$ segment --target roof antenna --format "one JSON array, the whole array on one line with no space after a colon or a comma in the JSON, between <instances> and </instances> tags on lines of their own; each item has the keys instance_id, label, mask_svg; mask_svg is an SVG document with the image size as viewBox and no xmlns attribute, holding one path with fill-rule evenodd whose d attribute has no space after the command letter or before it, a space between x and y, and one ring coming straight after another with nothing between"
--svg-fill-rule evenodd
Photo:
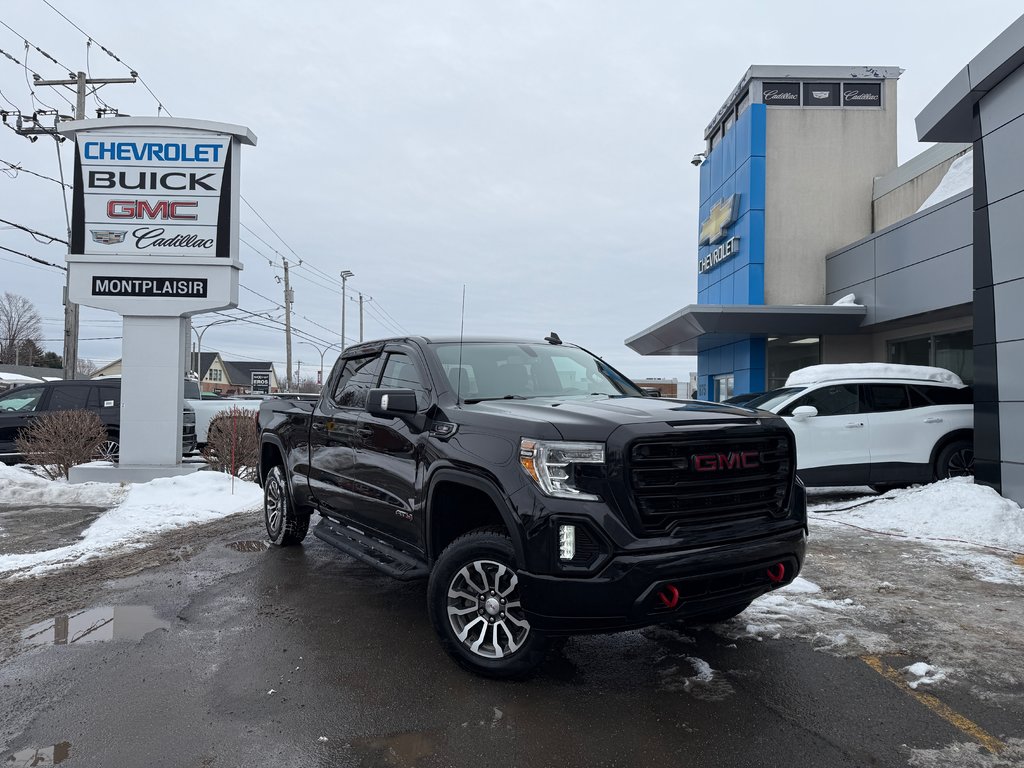
<instances>
[{"instance_id":1,"label":"roof antenna","mask_svg":"<svg viewBox=\"0 0 1024 768\"><path fill-rule=\"evenodd\" d=\"M463 351L464 335L465 306L466 290L466 284L463 284L462 305L460 328L459 363L457 373L457 405L461 405L461 384L463 379L462 356Z\"/></svg>"},{"instance_id":2,"label":"roof antenna","mask_svg":"<svg viewBox=\"0 0 1024 768\"><path fill-rule=\"evenodd\" d=\"M554 345L560 345L563 343L556 332L552 331L544 340Z\"/></svg>"}]
</instances>

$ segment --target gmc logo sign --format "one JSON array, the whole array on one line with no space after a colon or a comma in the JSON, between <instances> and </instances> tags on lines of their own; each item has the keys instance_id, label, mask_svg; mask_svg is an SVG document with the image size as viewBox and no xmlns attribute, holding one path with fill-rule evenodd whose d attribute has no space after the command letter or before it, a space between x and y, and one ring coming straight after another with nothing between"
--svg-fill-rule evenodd
<instances>
[{"instance_id":1,"label":"gmc logo sign","mask_svg":"<svg viewBox=\"0 0 1024 768\"><path fill-rule=\"evenodd\" d=\"M740 469L755 469L761 467L760 454L756 451L746 451L742 452L696 454L692 456L692 466L696 472L713 472Z\"/></svg>"},{"instance_id":2,"label":"gmc logo sign","mask_svg":"<svg viewBox=\"0 0 1024 768\"><path fill-rule=\"evenodd\" d=\"M107 204L107 217L114 219L189 220L197 220L197 215L187 210L198 208L198 201L159 201L152 203L146 200L110 200Z\"/></svg>"}]
</instances>

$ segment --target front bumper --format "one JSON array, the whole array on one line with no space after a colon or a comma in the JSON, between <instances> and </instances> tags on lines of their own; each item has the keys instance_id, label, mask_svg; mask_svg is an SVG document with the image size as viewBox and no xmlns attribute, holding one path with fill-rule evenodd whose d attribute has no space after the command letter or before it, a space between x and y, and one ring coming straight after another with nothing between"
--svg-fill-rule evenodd
<instances>
[{"instance_id":1,"label":"front bumper","mask_svg":"<svg viewBox=\"0 0 1024 768\"><path fill-rule=\"evenodd\" d=\"M585 578L519 572L524 607L531 625L541 631L556 634L617 631L703 615L728 606L744 604L767 592L793 582L802 567L806 549L806 533L802 526L769 537L681 551L640 554L622 554L614 556L595 575Z\"/></svg>"}]
</instances>

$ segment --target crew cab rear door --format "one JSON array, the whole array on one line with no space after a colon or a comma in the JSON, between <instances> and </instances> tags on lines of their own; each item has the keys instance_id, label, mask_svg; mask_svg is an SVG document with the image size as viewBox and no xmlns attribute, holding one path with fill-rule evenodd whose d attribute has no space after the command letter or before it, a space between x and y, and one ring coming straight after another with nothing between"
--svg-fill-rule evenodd
<instances>
[{"instance_id":1,"label":"crew cab rear door","mask_svg":"<svg viewBox=\"0 0 1024 768\"><path fill-rule=\"evenodd\" d=\"M359 503L361 495L354 491L355 443L359 417L365 405L367 392L375 386L379 377L383 354L382 350L373 354L343 359L341 373L331 377L329 392L326 388L312 412L309 443L309 481L311 493L325 515L359 524Z\"/></svg>"},{"instance_id":2,"label":"crew cab rear door","mask_svg":"<svg viewBox=\"0 0 1024 768\"><path fill-rule=\"evenodd\" d=\"M357 429L354 488L360 496L358 514L368 527L425 551L423 536L422 504L417 503L416 481L421 461L422 443L426 438L424 412L430 403L427 385L429 379L425 368L412 350L404 347L389 346L379 385L383 389L412 389L416 394L418 414L400 417L378 416L363 411L360 415Z\"/></svg>"}]
</instances>

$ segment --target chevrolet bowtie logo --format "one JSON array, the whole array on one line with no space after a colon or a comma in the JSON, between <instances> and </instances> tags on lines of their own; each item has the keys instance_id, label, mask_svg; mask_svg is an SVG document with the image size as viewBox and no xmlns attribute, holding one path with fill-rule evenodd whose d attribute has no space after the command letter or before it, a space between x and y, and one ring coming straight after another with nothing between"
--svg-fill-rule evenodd
<instances>
[{"instance_id":1,"label":"chevrolet bowtie logo","mask_svg":"<svg viewBox=\"0 0 1024 768\"><path fill-rule=\"evenodd\" d=\"M699 245L705 245L717 242L724 237L727 229L734 221L739 205L739 194L733 194L718 201L713 205L708 217L701 223Z\"/></svg>"}]
</instances>

